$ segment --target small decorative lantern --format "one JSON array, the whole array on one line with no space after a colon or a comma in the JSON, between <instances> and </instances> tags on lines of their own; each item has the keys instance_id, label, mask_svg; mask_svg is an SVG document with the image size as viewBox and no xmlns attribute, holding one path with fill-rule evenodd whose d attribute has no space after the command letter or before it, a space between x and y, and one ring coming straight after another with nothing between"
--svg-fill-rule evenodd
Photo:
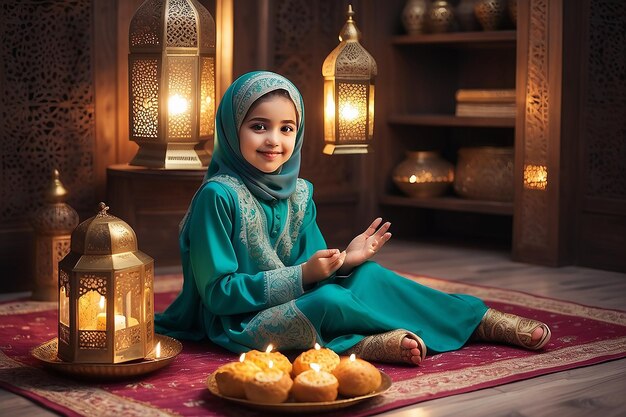
<instances>
[{"instance_id":1,"label":"small decorative lantern","mask_svg":"<svg viewBox=\"0 0 626 417\"><path fill-rule=\"evenodd\" d=\"M68 193L61 182L59 171L55 169L52 176L52 181L45 194L45 204L35 212L31 222L35 231L35 284L32 299L42 301L56 301L58 297L58 263L70 250L71 233L79 222L79 217L76 211L65 202Z\"/></svg>"},{"instance_id":2,"label":"small decorative lantern","mask_svg":"<svg viewBox=\"0 0 626 417\"><path fill-rule=\"evenodd\" d=\"M347 13L348 18L339 35L340 44L330 53L323 63L322 72L324 79L324 135L326 144L323 151L326 154L354 154L367 153L373 137L374 121L374 79L377 73L377 66L375 60L359 42L361 35L353 20L354 13L350 4Z\"/></svg>"},{"instance_id":3,"label":"small decorative lantern","mask_svg":"<svg viewBox=\"0 0 626 417\"><path fill-rule=\"evenodd\" d=\"M79 224L71 234L71 251L59 264L58 288L59 292L58 355L63 361L81 363L102 363L113 364L147 357L154 347L154 313L153 290L154 268L153 259L138 250L135 232L126 222L107 213L108 207L100 202L100 212L95 216Z\"/></svg>"},{"instance_id":4,"label":"small decorative lantern","mask_svg":"<svg viewBox=\"0 0 626 417\"><path fill-rule=\"evenodd\" d=\"M131 164L155 168L178 169L194 169L209 165L210 156L204 145L214 136L215 107L216 45L216 24L209 11L196 0L145 0L138 9L132 19L129 31L129 121L130 139L139 145L139 149Z\"/></svg>"}]
</instances>

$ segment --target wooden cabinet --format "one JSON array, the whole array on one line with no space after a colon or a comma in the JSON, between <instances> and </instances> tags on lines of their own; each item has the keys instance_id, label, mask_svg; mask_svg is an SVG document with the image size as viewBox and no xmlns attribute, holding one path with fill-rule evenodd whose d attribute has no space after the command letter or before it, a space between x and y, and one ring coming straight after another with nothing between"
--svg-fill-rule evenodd
<instances>
[{"instance_id":1,"label":"wooden cabinet","mask_svg":"<svg viewBox=\"0 0 626 417\"><path fill-rule=\"evenodd\" d=\"M178 241L179 223L183 218L195 192L201 184L207 169L189 170L159 170L125 164L120 164L107 167L107 203L110 208L110 213L127 222L134 230L138 238L139 249L155 259L155 267L180 265L180 253Z\"/></svg>"},{"instance_id":2,"label":"wooden cabinet","mask_svg":"<svg viewBox=\"0 0 626 417\"><path fill-rule=\"evenodd\" d=\"M512 30L485 32L458 32L439 34L390 36L391 49L390 62L383 64L383 84L392 91L384 123L384 144L379 147L381 174L379 202L386 216L401 227L393 227L402 234L413 236L420 235L495 238L510 245L512 233L513 202L468 199L456 195L451 187L445 196L437 197L407 197L392 183L393 168L402 161L406 151L423 151L438 150L443 158L456 165L459 148L481 146L514 146L515 130L515 117L460 117L455 115L455 95L458 89L514 89L516 80L516 32Z\"/></svg>"}]
</instances>

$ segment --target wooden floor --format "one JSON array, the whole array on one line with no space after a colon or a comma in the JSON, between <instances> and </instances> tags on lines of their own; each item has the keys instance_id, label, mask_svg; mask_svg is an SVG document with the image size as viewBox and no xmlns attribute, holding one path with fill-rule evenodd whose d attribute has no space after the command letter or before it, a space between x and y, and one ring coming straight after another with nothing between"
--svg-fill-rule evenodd
<instances>
[{"instance_id":1,"label":"wooden floor","mask_svg":"<svg viewBox=\"0 0 626 417\"><path fill-rule=\"evenodd\" d=\"M551 268L512 262L507 251L490 248L477 248L439 244L396 241L392 239L376 258L378 262L389 268L416 274L524 291L546 296L602 307L626 310L626 274L576 267ZM540 417L544 416L579 417L597 416L610 417L626 417L626 359L557 373L497 387L425 402L386 413L380 415L398 417L481 416ZM0 416L52 416L56 414L45 410L22 398L0 389Z\"/></svg>"}]
</instances>

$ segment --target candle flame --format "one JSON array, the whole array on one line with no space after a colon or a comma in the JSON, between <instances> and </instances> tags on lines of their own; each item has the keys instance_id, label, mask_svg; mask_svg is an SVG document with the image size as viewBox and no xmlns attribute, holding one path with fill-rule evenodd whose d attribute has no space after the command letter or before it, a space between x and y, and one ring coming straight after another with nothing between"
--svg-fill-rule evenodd
<instances>
[{"instance_id":1,"label":"candle flame","mask_svg":"<svg viewBox=\"0 0 626 417\"><path fill-rule=\"evenodd\" d=\"M316 342L314 346L315 350L320 350L321 348L321 346L317 343Z\"/></svg>"},{"instance_id":2,"label":"candle flame","mask_svg":"<svg viewBox=\"0 0 626 417\"><path fill-rule=\"evenodd\" d=\"M169 98L168 103L168 110L170 114L175 115L179 115L184 113L188 111L189 104L187 100L183 97L177 94Z\"/></svg>"},{"instance_id":3,"label":"candle flame","mask_svg":"<svg viewBox=\"0 0 626 417\"><path fill-rule=\"evenodd\" d=\"M267 347L265 352L268 353L270 353L273 349L273 345L271 344L270 343Z\"/></svg>"},{"instance_id":4,"label":"candle flame","mask_svg":"<svg viewBox=\"0 0 626 417\"><path fill-rule=\"evenodd\" d=\"M244 362L246 354L245 353L245 352L241 354L239 360L240 362Z\"/></svg>"},{"instance_id":5,"label":"candle flame","mask_svg":"<svg viewBox=\"0 0 626 417\"><path fill-rule=\"evenodd\" d=\"M160 358L161 354L161 342L158 342L156 346L155 352L155 356L156 358Z\"/></svg>"},{"instance_id":6,"label":"candle flame","mask_svg":"<svg viewBox=\"0 0 626 417\"><path fill-rule=\"evenodd\" d=\"M350 355L349 360L351 361L355 361L356 357L354 353Z\"/></svg>"},{"instance_id":7,"label":"candle flame","mask_svg":"<svg viewBox=\"0 0 626 417\"><path fill-rule=\"evenodd\" d=\"M310 368L314 370L316 372L320 372L321 368L321 366L319 364L315 363L310 363Z\"/></svg>"},{"instance_id":8,"label":"candle flame","mask_svg":"<svg viewBox=\"0 0 626 417\"><path fill-rule=\"evenodd\" d=\"M271 368L269 369L273 368L273 364L274 365L272 360L269 360L268 364L268 368Z\"/></svg>"},{"instance_id":9,"label":"candle flame","mask_svg":"<svg viewBox=\"0 0 626 417\"><path fill-rule=\"evenodd\" d=\"M100 298L99 304L99 308L102 310L104 310L105 304L105 298L106 297L102 296Z\"/></svg>"}]
</instances>

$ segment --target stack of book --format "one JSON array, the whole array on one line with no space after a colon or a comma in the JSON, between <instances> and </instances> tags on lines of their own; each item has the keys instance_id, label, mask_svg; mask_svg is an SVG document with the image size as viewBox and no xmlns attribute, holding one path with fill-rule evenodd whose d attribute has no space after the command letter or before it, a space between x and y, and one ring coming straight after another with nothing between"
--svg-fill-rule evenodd
<instances>
[{"instance_id":1,"label":"stack of book","mask_svg":"<svg viewBox=\"0 0 626 417\"><path fill-rule=\"evenodd\" d=\"M456 116L475 117L510 117L514 118L516 116L515 97L515 89L461 89L456 91Z\"/></svg>"}]
</instances>

